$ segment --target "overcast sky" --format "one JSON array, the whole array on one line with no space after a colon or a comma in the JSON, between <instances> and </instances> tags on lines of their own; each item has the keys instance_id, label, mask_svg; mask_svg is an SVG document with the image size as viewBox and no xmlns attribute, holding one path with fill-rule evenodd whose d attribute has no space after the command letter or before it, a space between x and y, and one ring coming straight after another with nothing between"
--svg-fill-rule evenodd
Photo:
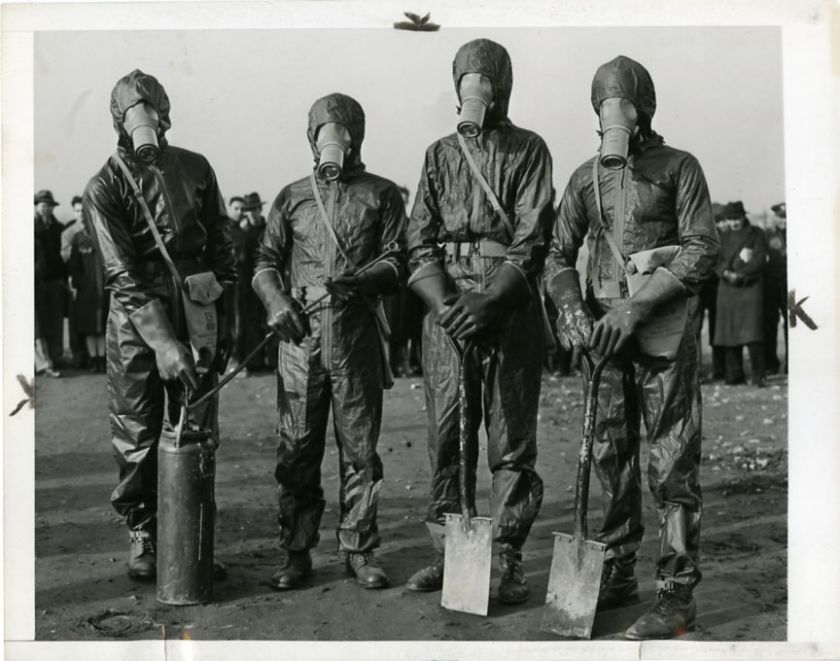
<instances>
[{"instance_id":1,"label":"overcast sky","mask_svg":"<svg viewBox=\"0 0 840 661\"><path fill-rule=\"evenodd\" d=\"M653 126L672 146L692 152L704 167L713 201L743 200L749 212L760 212L784 198L781 38L778 28L581 28L449 29L434 33L414 33L384 29L248 31L74 32L39 33L35 40L35 186L52 190L60 203L58 216L68 218L69 203L114 150L116 142L108 108L110 92L116 80L136 67L156 76L166 89L172 103L170 143L205 154L215 168L225 197L256 191L269 203L286 183L308 174L312 160L305 134L308 108L317 97L339 90L356 98L366 110L368 132L361 152L369 170L415 190L426 146L455 129L456 101L451 75L452 58L461 43L483 36L504 44L512 58L514 77L510 114L512 122L541 134L553 154L555 183L560 194L574 168L595 153L597 120L589 101L591 79L597 67L620 53L641 61L652 74L659 103Z\"/></svg>"}]
</instances>

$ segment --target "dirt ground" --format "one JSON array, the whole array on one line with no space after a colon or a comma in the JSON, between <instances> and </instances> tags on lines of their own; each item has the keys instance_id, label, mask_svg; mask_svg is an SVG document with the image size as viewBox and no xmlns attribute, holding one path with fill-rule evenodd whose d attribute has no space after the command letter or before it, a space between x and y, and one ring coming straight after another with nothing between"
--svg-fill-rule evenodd
<instances>
[{"instance_id":1,"label":"dirt ground","mask_svg":"<svg viewBox=\"0 0 840 661\"><path fill-rule=\"evenodd\" d=\"M545 502L525 549L525 567L533 592L528 603L506 607L492 600L487 618L448 611L439 606L440 593L415 594L403 587L411 573L433 557L423 522L429 470L425 446L425 421L421 379L400 379L387 394L380 450L386 470L379 517L384 542L378 553L393 586L383 591L363 591L349 578L337 556L333 532L337 515L338 469L336 451L330 439L322 476L328 501L311 583L301 591L277 593L265 584L279 562L275 518L276 488L273 477L275 380L270 374L235 380L222 394L223 445L218 452L216 490L219 509L216 556L229 567L229 578L216 584L216 602L206 606L172 607L156 602L154 585L132 582L126 575L128 532L108 503L118 473L110 450L104 376L66 373L66 378L37 381L36 448L36 635L38 640L190 638L194 639L433 640L553 640L539 629L552 548L552 531L571 532L574 474L583 409L579 378L544 376L537 467L545 482ZM699 612L696 630L684 637L700 640L784 640L786 636L787 492L787 380L775 377L763 391L749 386L704 385L702 582L696 590ZM597 615L593 638L617 639L654 597L653 560L656 550L656 514L648 492L644 493L646 532L639 563L641 604ZM482 452L478 502L480 513L487 513L488 476ZM591 528L599 524L599 508L592 504ZM599 496L598 480L593 480L593 499Z\"/></svg>"}]
</instances>

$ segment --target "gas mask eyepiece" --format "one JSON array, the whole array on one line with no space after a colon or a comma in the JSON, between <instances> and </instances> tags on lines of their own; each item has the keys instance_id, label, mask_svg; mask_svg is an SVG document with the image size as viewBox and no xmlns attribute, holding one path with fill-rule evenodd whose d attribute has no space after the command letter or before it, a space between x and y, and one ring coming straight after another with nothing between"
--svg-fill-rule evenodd
<instances>
[{"instance_id":1,"label":"gas mask eyepiece","mask_svg":"<svg viewBox=\"0 0 840 661\"><path fill-rule=\"evenodd\" d=\"M491 81L484 75L477 73L469 73L462 76L459 85L459 94L461 103L457 131L466 138L473 138L479 135L483 126L487 110L493 99L493 89Z\"/></svg>"},{"instance_id":2,"label":"gas mask eyepiece","mask_svg":"<svg viewBox=\"0 0 840 661\"><path fill-rule=\"evenodd\" d=\"M620 169L626 165L628 157L630 140L637 128L638 114L633 104L627 99L614 97L605 99L602 104L599 112L602 137L600 164L609 169Z\"/></svg>"},{"instance_id":3,"label":"gas mask eyepiece","mask_svg":"<svg viewBox=\"0 0 840 661\"><path fill-rule=\"evenodd\" d=\"M331 122L323 125L318 129L316 143L319 159L317 168L320 176L329 181L338 180L343 172L344 160L351 144L351 137L348 130L341 124Z\"/></svg>"},{"instance_id":4,"label":"gas mask eyepiece","mask_svg":"<svg viewBox=\"0 0 840 661\"><path fill-rule=\"evenodd\" d=\"M124 127L126 132L131 138L135 156L140 162L151 163L155 161L159 152L159 146L157 134L159 123L158 113L149 105L145 103L140 103L127 110L124 117Z\"/></svg>"}]
</instances>

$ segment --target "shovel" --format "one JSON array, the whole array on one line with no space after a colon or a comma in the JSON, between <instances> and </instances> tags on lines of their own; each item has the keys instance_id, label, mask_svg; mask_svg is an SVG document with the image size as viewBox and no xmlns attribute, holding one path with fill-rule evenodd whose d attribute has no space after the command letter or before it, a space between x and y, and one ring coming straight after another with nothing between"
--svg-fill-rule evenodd
<instances>
[{"instance_id":1,"label":"shovel","mask_svg":"<svg viewBox=\"0 0 840 661\"><path fill-rule=\"evenodd\" d=\"M607 363L607 357L602 358L594 367L591 358L585 350L583 354L590 376L584 415L583 438L580 448L575 498L575 522L574 535L554 532L555 539L541 629L564 637L590 639L595 615L607 545L587 539L587 507L592 449L594 441L599 382L603 370Z\"/></svg>"},{"instance_id":2,"label":"shovel","mask_svg":"<svg viewBox=\"0 0 840 661\"><path fill-rule=\"evenodd\" d=\"M471 514L474 509L474 503L468 492L467 481L467 435L469 431L465 376L465 363L473 345L469 341L462 350L456 341L451 340L459 359L459 407L460 411L459 430L459 497L461 514L446 514L445 531L444 570L441 605L447 609L486 616L488 609L492 554L492 520L488 517L476 517Z\"/></svg>"}]
</instances>

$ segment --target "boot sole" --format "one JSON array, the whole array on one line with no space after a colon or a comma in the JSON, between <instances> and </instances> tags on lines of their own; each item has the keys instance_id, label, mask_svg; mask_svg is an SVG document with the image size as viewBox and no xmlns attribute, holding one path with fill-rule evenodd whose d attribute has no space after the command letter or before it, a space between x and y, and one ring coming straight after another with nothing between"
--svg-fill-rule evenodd
<instances>
[{"instance_id":1,"label":"boot sole","mask_svg":"<svg viewBox=\"0 0 840 661\"><path fill-rule=\"evenodd\" d=\"M129 577L134 580L144 582L150 582L156 580L156 573L147 574L145 573L140 573L133 571L129 570L127 573Z\"/></svg>"},{"instance_id":2,"label":"boot sole","mask_svg":"<svg viewBox=\"0 0 840 661\"><path fill-rule=\"evenodd\" d=\"M424 593L427 592L436 592L442 590L442 585L438 586L424 587L410 584L406 584L406 588L411 591Z\"/></svg>"},{"instance_id":3,"label":"boot sole","mask_svg":"<svg viewBox=\"0 0 840 661\"><path fill-rule=\"evenodd\" d=\"M624 638L628 640L638 641L651 640L664 640L678 638L683 634L674 634L659 636L637 636L625 631ZM693 622L685 627L684 628L684 632L693 632L695 629L695 623Z\"/></svg>"},{"instance_id":4,"label":"boot sole","mask_svg":"<svg viewBox=\"0 0 840 661\"><path fill-rule=\"evenodd\" d=\"M357 580L357 584L364 589L383 589L388 587L389 583L387 580L381 583L376 584L366 583Z\"/></svg>"},{"instance_id":5,"label":"boot sole","mask_svg":"<svg viewBox=\"0 0 840 661\"><path fill-rule=\"evenodd\" d=\"M358 577L352 567L345 565L345 569L348 576L357 578L357 584L361 587L365 589L381 589L389 587L389 581L386 576L382 583L367 583L362 581L358 579Z\"/></svg>"},{"instance_id":6,"label":"boot sole","mask_svg":"<svg viewBox=\"0 0 840 661\"><path fill-rule=\"evenodd\" d=\"M509 599L503 599L497 596L497 601L503 604L508 605L516 605L524 603L528 601L531 595L530 596L530 592L523 597L515 600Z\"/></svg>"},{"instance_id":7,"label":"boot sole","mask_svg":"<svg viewBox=\"0 0 840 661\"><path fill-rule=\"evenodd\" d=\"M305 587L308 581L308 577L299 582L292 584L281 584L277 582L273 581L269 581L268 584L270 587L276 591L290 591L298 589Z\"/></svg>"}]
</instances>

